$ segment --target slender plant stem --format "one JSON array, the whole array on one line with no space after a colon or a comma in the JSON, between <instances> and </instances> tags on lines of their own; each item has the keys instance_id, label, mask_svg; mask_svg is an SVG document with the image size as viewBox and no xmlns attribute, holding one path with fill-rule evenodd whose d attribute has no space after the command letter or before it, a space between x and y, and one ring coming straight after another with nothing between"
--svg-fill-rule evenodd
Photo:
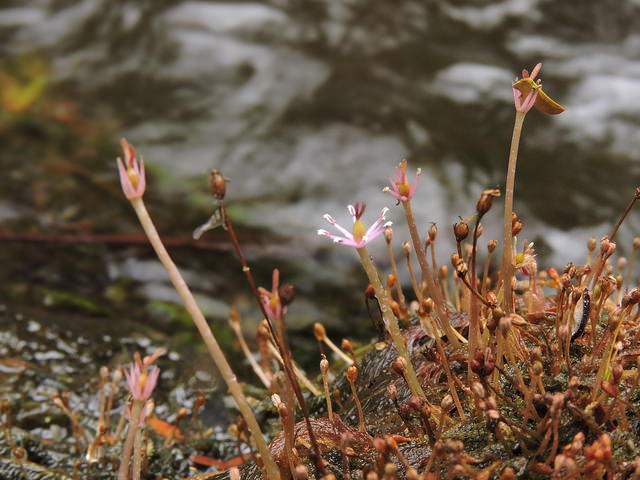
<instances>
[{"instance_id":1,"label":"slender plant stem","mask_svg":"<svg viewBox=\"0 0 640 480\"><path fill-rule=\"evenodd\" d=\"M252 435L265 467L269 480L275 480L280 478L279 470L271 455L267 445L263 437L262 432L235 376L207 322L182 276L166 250L141 198L134 198L131 202L143 228L158 257L169 274L173 284L185 304L186 308L192 317L202 337L209 352L221 374L243 417Z\"/></svg>"},{"instance_id":2,"label":"slender plant stem","mask_svg":"<svg viewBox=\"0 0 640 480\"><path fill-rule=\"evenodd\" d=\"M510 151L506 184L505 199L504 232L503 254L502 258L501 277L503 281L503 308L506 314L513 313L512 290L511 282L514 273L514 269L512 263L512 220L514 189L516 165L520 138L523 124L526 113L517 110L514 125Z\"/></svg>"},{"instance_id":3,"label":"slender plant stem","mask_svg":"<svg viewBox=\"0 0 640 480\"><path fill-rule=\"evenodd\" d=\"M312 458L317 469L324 474L325 470L324 464L322 460L319 447L311 425L308 409L298 383L296 380L290 349L286 349L279 337L263 305L254 280L249 267L247 264L235 234L225 207L224 199L221 199L220 206L224 220L224 224L229 234L236 252L242 265L242 269L246 276L259 307L263 316L267 321L269 329L283 360L283 365L286 375L294 390L295 396L301 408L305 421L310 439L312 448Z\"/></svg>"},{"instance_id":4,"label":"slender plant stem","mask_svg":"<svg viewBox=\"0 0 640 480\"><path fill-rule=\"evenodd\" d=\"M385 324L388 328L399 355L405 359L407 365L406 369L407 375L407 383L413 395L426 400L426 396L423 391L413 367L396 318L393 312L387 295L379 278L377 270L373 264L365 247L357 248L362 264L377 297Z\"/></svg>"},{"instance_id":5,"label":"slender plant stem","mask_svg":"<svg viewBox=\"0 0 640 480\"><path fill-rule=\"evenodd\" d=\"M434 301L438 318L447 335L447 337L454 347L458 348L460 344L449 322L446 308L441 290L435 284L433 275L425 254L410 203L410 201L402 202L413 245L422 271L423 280L427 282L427 291Z\"/></svg>"},{"instance_id":6,"label":"slender plant stem","mask_svg":"<svg viewBox=\"0 0 640 480\"><path fill-rule=\"evenodd\" d=\"M482 214L479 214L476 220L473 235L471 262L471 266L470 289L474 295L470 297L469 333L468 366L468 373L469 383L471 383L472 376L471 365L476 349L481 347L482 343L482 339L480 331L479 312L478 304L475 296L483 297L477 291L477 279L476 262L477 248L478 230Z\"/></svg>"},{"instance_id":7,"label":"slender plant stem","mask_svg":"<svg viewBox=\"0 0 640 480\"><path fill-rule=\"evenodd\" d=\"M406 303L401 284L400 283L395 260L393 254L390 241L387 242L388 252L389 256L393 274L394 274L396 281L396 287L398 298L399 305L402 312L406 311Z\"/></svg>"},{"instance_id":8,"label":"slender plant stem","mask_svg":"<svg viewBox=\"0 0 640 480\"><path fill-rule=\"evenodd\" d=\"M143 455L143 432L141 426L136 426L135 430L134 449L132 469L132 480L140 480L141 476ZM145 408L145 403L147 402L142 402L142 408Z\"/></svg>"},{"instance_id":9,"label":"slender plant stem","mask_svg":"<svg viewBox=\"0 0 640 480\"><path fill-rule=\"evenodd\" d=\"M144 407L145 401L137 400L133 400L132 405L130 423L128 434L122 451L121 462L118 474L118 480L128 480L129 476L129 465L134 445L134 441L138 430L138 426L141 413Z\"/></svg>"}]
</instances>

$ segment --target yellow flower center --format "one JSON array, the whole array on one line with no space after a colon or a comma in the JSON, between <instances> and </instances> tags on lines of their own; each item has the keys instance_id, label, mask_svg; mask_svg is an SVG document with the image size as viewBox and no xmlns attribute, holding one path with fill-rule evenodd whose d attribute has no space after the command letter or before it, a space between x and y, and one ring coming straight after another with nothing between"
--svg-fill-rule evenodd
<instances>
[{"instance_id":1,"label":"yellow flower center","mask_svg":"<svg viewBox=\"0 0 640 480\"><path fill-rule=\"evenodd\" d=\"M269 306L271 309L271 310L275 311L280 301L278 296L276 295L277 296L272 296L269 301Z\"/></svg>"},{"instance_id":2,"label":"yellow flower center","mask_svg":"<svg viewBox=\"0 0 640 480\"><path fill-rule=\"evenodd\" d=\"M398 188L399 194L403 196L408 196L410 192L411 188L411 187L408 182L404 182L400 184L399 183Z\"/></svg>"},{"instance_id":3,"label":"yellow flower center","mask_svg":"<svg viewBox=\"0 0 640 480\"><path fill-rule=\"evenodd\" d=\"M366 229L364 225L360 220L356 220L353 227L353 236L355 241L359 243L360 242L361 242L363 238L366 233Z\"/></svg>"},{"instance_id":4,"label":"yellow flower center","mask_svg":"<svg viewBox=\"0 0 640 480\"><path fill-rule=\"evenodd\" d=\"M138 188L139 177L137 173L132 167L127 170L127 174L134 189Z\"/></svg>"},{"instance_id":5,"label":"yellow flower center","mask_svg":"<svg viewBox=\"0 0 640 480\"><path fill-rule=\"evenodd\" d=\"M139 380L139 384L141 392L142 390L143 392L146 384L146 382L148 377L146 371L143 371L140 375Z\"/></svg>"}]
</instances>

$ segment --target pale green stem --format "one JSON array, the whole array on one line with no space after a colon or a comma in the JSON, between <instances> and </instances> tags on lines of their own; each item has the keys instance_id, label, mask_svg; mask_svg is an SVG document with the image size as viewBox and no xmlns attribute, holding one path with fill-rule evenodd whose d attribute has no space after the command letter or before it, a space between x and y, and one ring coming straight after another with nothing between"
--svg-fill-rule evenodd
<instances>
[{"instance_id":1,"label":"pale green stem","mask_svg":"<svg viewBox=\"0 0 640 480\"><path fill-rule=\"evenodd\" d=\"M440 288L435 284L433 274L422 246L422 241L418 231L412 209L409 201L402 202L413 245L422 271L422 279L427 283L427 291L434 301L438 318L447 335L448 340L456 349L461 345L449 322L444 300Z\"/></svg>"},{"instance_id":2,"label":"pale green stem","mask_svg":"<svg viewBox=\"0 0 640 480\"><path fill-rule=\"evenodd\" d=\"M413 367L396 318L393 312L387 295L379 278L378 273L369 256L365 247L357 248L364 269L374 290L379 303L383 318L385 324L389 330L394 344L398 351L399 356L403 357L406 361L407 383L413 395L426 400L426 398Z\"/></svg>"},{"instance_id":3,"label":"pale green stem","mask_svg":"<svg viewBox=\"0 0 640 480\"><path fill-rule=\"evenodd\" d=\"M503 310L507 315L513 312L512 291L512 279L514 274L514 270L512 260L512 220L514 189L516 165L520 138L524 119L526 114L520 111L516 111L516 116L513 131L509 159L505 193L504 237L501 273L503 288Z\"/></svg>"},{"instance_id":4,"label":"pale green stem","mask_svg":"<svg viewBox=\"0 0 640 480\"><path fill-rule=\"evenodd\" d=\"M279 470L271 455L255 417L229 364L186 283L165 248L141 198L130 200L145 232L158 257L167 271L175 288L181 297L197 328L209 352L221 374L243 417L252 435L265 467L268 479L275 480L280 478Z\"/></svg>"},{"instance_id":5,"label":"pale green stem","mask_svg":"<svg viewBox=\"0 0 640 480\"><path fill-rule=\"evenodd\" d=\"M141 400L133 400L132 404L131 413L130 424L127 437L122 451L121 462L118 474L118 480L128 480L129 476L129 465L134 444L134 442L142 410L146 402Z\"/></svg>"}]
</instances>

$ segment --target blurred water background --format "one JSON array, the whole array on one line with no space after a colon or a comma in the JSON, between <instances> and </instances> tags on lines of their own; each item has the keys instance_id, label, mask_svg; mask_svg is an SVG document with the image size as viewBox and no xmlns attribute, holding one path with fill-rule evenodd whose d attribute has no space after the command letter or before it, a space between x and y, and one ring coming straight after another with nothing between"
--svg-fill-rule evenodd
<instances>
[{"instance_id":1,"label":"blurred water background","mask_svg":"<svg viewBox=\"0 0 640 480\"><path fill-rule=\"evenodd\" d=\"M163 342L193 338L192 329L163 270L142 238L134 213L120 192L115 165L119 138L125 136L144 156L148 171L146 202L180 267L218 333L231 342L225 319L231 306L240 309L250 339L260 318L224 231L208 232L198 244L190 240L191 231L210 216L214 205L208 193L208 170L215 167L231 178L226 201L258 283L270 288L271 270L277 267L298 292L289 314L296 354L318 361L310 324L322 320L332 336L366 339L373 335L362 301L365 279L352 249L333 245L315 234L327 212L348 225L347 204L366 200L370 222L382 206L391 206L396 252L408 237L400 207L381 191L397 163L407 157L411 176L419 166L423 172L413 204L424 234L432 221L440 228L437 246L439 261L446 264L453 249L451 226L458 216L472 216L479 193L486 188L503 188L514 112L510 81L541 60L544 90L568 110L555 118L533 111L527 116L518 165L515 208L525 224L521 237L537 242L540 263L561 268L567 261L584 262L587 237L607 235L632 195L640 177L640 2L636 0L591 0L579 3L547 0L462 1L370 0L273 0L264 2L153 0L4 0L0 5L0 262L0 303L8 309L76 317L79 330L85 318L100 319L124 336L150 327ZM640 229L640 216L634 211L618 236L619 249L630 255L632 238ZM486 219L482 244L500 236L501 200ZM381 269L389 269L383 240L371 248Z\"/></svg>"}]
</instances>

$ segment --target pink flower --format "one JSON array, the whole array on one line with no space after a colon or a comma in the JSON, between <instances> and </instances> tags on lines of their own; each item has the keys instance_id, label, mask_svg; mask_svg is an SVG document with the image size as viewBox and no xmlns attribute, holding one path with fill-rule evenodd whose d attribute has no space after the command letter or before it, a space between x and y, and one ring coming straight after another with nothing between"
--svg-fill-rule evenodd
<instances>
[{"instance_id":1,"label":"pink flower","mask_svg":"<svg viewBox=\"0 0 640 480\"><path fill-rule=\"evenodd\" d=\"M126 197L130 200L142 197L145 191L146 185L144 161L141 156L139 166L136 157L136 153L134 147L123 138L121 142L125 157L125 163L123 164L122 159L118 156L117 161L121 185Z\"/></svg>"},{"instance_id":2,"label":"pink flower","mask_svg":"<svg viewBox=\"0 0 640 480\"><path fill-rule=\"evenodd\" d=\"M274 268L272 278L272 288L271 292L262 287L258 287L258 290L262 298L262 303L268 315L273 319L279 318L286 313L287 307L282 306L279 296L279 270Z\"/></svg>"},{"instance_id":3,"label":"pink flower","mask_svg":"<svg viewBox=\"0 0 640 480\"><path fill-rule=\"evenodd\" d=\"M542 66L539 62L534 68L530 75L526 69L523 69L522 73L523 81L528 80L523 84L526 84L530 90L523 102L521 98L523 94L519 88L516 88L516 84L521 85L524 83L517 79L513 82L512 86L514 97L514 102L516 110L526 114L533 106L538 96L539 88L536 88L537 85L534 81Z\"/></svg>"},{"instance_id":4,"label":"pink flower","mask_svg":"<svg viewBox=\"0 0 640 480\"><path fill-rule=\"evenodd\" d=\"M366 203L363 202L361 208L358 202L355 207L349 204L348 210L353 220L353 229L351 233L337 223L328 213L323 216L328 222L341 232L344 236L334 235L323 229L319 229L317 233L322 236L325 236L331 239L336 243L361 248L365 246L384 231L385 228L392 225L392 222L385 222L385 216L389 209L384 207L374 224L369 229L365 229L364 225L360 219L365 211Z\"/></svg>"},{"instance_id":5,"label":"pink flower","mask_svg":"<svg viewBox=\"0 0 640 480\"><path fill-rule=\"evenodd\" d=\"M393 191L388 187L384 187L383 191L390 194L400 201L406 202L412 198L416 190L418 178L421 173L419 168L415 178L411 186L408 182L406 171L407 160L403 160L396 169L396 178L395 182L391 177L388 177Z\"/></svg>"},{"instance_id":6,"label":"pink flower","mask_svg":"<svg viewBox=\"0 0 640 480\"><path fill-rule=\"evenodd\" d=\"M152 357L151 361L142 362L138 353L136 353L134 362L131 366L129 370L124 372L132 395L134 399L146 401L150 396L156 384L158 376L160 372L157 367L150 367L151 363L158 356Z\"/></svg>"}]
</instances>

